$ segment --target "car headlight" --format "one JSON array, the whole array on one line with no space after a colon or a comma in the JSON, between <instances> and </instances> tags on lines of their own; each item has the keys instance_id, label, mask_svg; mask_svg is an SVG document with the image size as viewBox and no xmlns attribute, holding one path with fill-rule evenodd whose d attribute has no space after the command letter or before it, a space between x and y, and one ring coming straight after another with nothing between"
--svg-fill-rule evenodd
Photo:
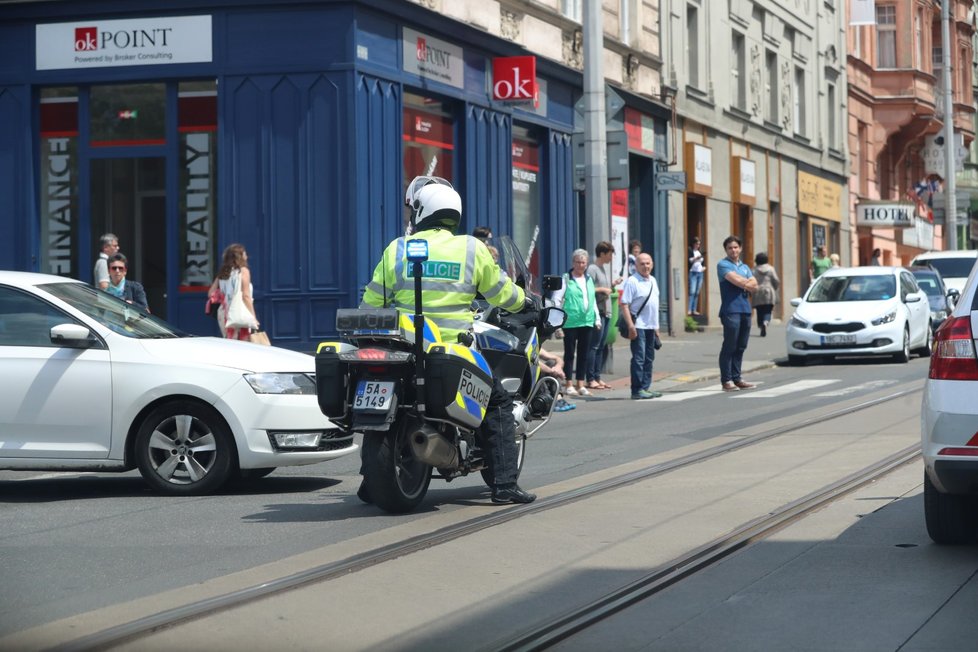
<instances>
[{"instance_id":1,"label":"car headlight","mask_svg":"<svg viewBox=\"0 0 978 652\"><path fill-rule=\"evenodd\" d=\"M892 322L896 319L896 310L894 310L876 319L872 320L872 325L880 325Z\"/></svg>"},{"instance_id":2,"label":"car headlight","mask_svg":"<svg viewBox=\"0 0 978 652\"><path fill-rule=\"evenodd\" d=\"M790 324L796 327L806 329L810 327L809 323L795 315L790 318Z\"/></svg>"},{"instance_id":3,"label":"car headlight","mask_svg":"<svg viewBox=\"0 0 978 652\"><path fill-rule=\"evenodd\" d=\"M247 374L243 377L257 394L285 394L316 395L316 385L314 381L309 375L301 373L257 373L253 374Z\"/></svg>"}]
</instances>

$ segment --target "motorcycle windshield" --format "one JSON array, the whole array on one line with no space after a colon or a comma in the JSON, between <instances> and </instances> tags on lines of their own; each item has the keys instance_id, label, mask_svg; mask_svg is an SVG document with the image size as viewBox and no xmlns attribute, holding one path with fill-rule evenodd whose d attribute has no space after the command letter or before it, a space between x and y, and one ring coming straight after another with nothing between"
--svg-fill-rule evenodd
<instances>
[{"instance_id":1,"label":"motorcycle windshield","mask_svg":"<svg viewBox=\"0 0 978 652\"><path fill-rule=\"evenodd\" d=\"M510 236L495 236L486 243L495 257L498 253L497 262L502 270L518 285L526 291L539 296L541 292L540 280L529 271L520 251Z\"/></svg>"}]
</instances>

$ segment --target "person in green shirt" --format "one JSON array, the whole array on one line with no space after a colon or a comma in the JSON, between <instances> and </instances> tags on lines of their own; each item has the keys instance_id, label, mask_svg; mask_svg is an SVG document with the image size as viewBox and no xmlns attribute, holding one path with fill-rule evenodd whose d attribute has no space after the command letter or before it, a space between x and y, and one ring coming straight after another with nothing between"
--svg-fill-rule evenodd
<instances>
[{"instance_id":1,"label":"person in green shirt","mask_svg":"<svg viewBox=\"0 0 978 652\"><path fill-rule=\"evenodd\" d=\"M813 281L820 276L832 266L832 260L826 255L826 250L824 246L818 246L816 249L816 256L811 260L810 279Z\"/></svg>"}]
</instances>

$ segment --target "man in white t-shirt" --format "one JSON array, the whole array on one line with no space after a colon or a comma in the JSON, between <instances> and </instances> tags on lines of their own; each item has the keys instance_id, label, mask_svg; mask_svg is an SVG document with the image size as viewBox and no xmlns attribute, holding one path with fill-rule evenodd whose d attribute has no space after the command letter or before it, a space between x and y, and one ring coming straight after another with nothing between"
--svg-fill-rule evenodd
<instances>
[{"instance_id":1,"label":"man in white t-shirt","mask_svg":"<svg viewBox=\"0 0 978 652\"><path fill-rule=\"evenodd\" d=\"M628 325L628 337L631 342L631 399L649 399L661 397L662 393L651 391L653 361L655 356L655 346L656 334L659 327L659 291L656 280L651 274L653 267L652 257L646 253L640 253L636 259L636 272L625 281L621 301L622 317Z\"/></svg>"},{"instance_id":2,"label":"man in white t-shirt","mask_svg":"<svg viewBox=\"0 0 978 652\"><path fill-rule=\"evenodd\" d=\"M119 252L119 245L117 236L111 233L105 233L100 238L100 251L94 265L93 272L93 283L97 289L106 290L109 285L110 277L108 267L108 261L110 256Z\"/></svg>"}]
</instances>

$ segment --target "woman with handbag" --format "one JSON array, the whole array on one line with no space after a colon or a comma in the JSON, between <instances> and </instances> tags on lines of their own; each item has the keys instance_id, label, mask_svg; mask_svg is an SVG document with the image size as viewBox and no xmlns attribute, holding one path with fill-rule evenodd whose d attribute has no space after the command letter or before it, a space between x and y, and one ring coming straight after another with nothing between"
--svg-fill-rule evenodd
<instances>
[{"instance_id":1,"label":"woman with handbag","mask_svg":"<svg viewBox=\"0 0 978 652\"><path fill-rule=\"evenodd\" d=\"M251 340L251 331L260 327L256 316L253 301L253 290L247 252L241 244L230 244L224 250L222 264L217 276L212 283L209 294L215 294L218 290L225 296L225 301L218 309L218 322L223 325L224 338L247 341Z\"/></svg>"}]
</instances>

